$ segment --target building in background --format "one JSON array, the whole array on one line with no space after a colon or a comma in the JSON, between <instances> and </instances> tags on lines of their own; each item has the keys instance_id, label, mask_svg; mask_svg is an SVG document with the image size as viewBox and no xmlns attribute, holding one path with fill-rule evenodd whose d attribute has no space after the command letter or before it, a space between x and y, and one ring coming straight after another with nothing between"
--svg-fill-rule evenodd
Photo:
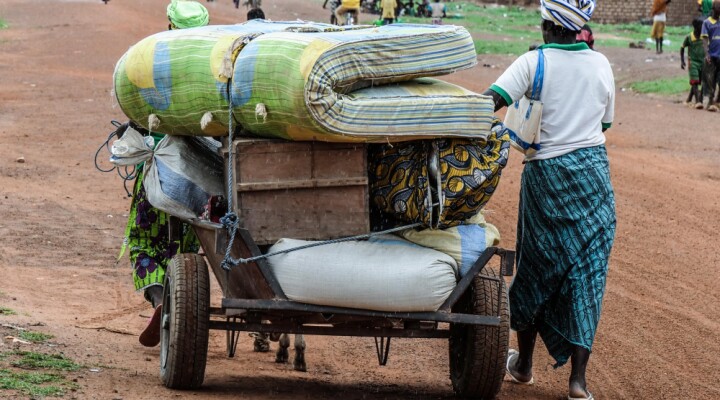
<instances>
[{"instance_id":1,"label":"building in background","mask_svg":"<svg viewBox=\"0 0 720 400\"><path fill-rule=\"evenodd\" d=\"M653 0L598 0L596 9L593 15L593 23L625 23L643 21L651 25L652 21L649 15ZM667 18L667 25L690 25L693 19L699 14L697 8L698 7L697 0L674 0L668 5ZM480 3L493 4L514 5L528 7L539 6L539 0L475 0Z\"/></svg>"}]
</instances>

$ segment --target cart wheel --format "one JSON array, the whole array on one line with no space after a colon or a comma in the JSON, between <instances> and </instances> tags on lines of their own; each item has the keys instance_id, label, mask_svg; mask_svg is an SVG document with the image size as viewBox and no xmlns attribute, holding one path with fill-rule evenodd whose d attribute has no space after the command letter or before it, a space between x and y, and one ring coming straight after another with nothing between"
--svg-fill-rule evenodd
<instances>
[{"instance_id":1,"label":"cart wheel","mask_svg":"<svg viewBox=\"0 0 720 400\"><path fill-rule=\"evenodd\" d=\"M168 266L164 284L161 330L160 376L165 386L174 389L195 389L200 387L204 379L209 337L209 276L206 264L202 256L195 254L179 254L174 256Z\"/></svg>"},{"instance_id":2,"label":"cart wheel","mask_svg":"<svg viewBox=\"0 0 720 400\"><path fill-rule=\"evenodd\" d=\"M500 325L495 327L491 326L475 325L451 324L449 346L450 374L454 391L459 397L482 399L492 399L500 390L505 372L505 361L507 356L509 335L509 315L507 289L502 275L485 266L453 308L452 312L482 315L497 315L499 307ZM500 282L481 278L479 274L499 278Z\"/></svg>"}]
</instances>

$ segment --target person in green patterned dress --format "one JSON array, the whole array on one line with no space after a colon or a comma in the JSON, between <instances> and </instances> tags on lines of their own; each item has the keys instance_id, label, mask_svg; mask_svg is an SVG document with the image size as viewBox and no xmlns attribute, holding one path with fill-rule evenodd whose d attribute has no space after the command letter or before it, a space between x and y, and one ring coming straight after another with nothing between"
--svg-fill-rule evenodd
<instances>
[{"instance_id":1,"label":"person in green patterned dress","mask_svg":"<svg viewBox=\"0 0 720 400\"><path fill-rule=\"evenodd\" d=\"M133 268L132 273L135 289L144 292L145 299L153 305L154 312L146 328L140 335L139 340L142 345L150 347L156 346L160 340L160 323L164 277L169 262L178 251L187 252L196 252L200 249L198 240L189 226L183 223L181 240L171 241L169 235L168 214L153 207L147 198L143 184L143 173L141 164L134 187L132 202L121 255L128 248L130 261ZM169 29L183 29L207 25L209 21L207 8L195 1L183 0L173 0L167 7L167 14L169 21ZM163 136L152 133L133 125L135 129L145 134L152 134L156 145Z\"/></svg>"}]
</instances>

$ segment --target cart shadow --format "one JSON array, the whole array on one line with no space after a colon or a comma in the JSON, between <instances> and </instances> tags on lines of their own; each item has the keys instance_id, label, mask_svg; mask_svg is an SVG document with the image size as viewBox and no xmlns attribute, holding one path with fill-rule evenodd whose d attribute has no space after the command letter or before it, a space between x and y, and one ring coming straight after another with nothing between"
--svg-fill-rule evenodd
<instances>
[{"instance_id":1,"label":"cart shadow","mask_svg":"<svg viewBox=\"0 0 720 400\"><path fill-rule=\"evenodd\" d=\"M213 394L213 398L245 397L252 398L266 396L270 396L274 399L297 399L301 398L357 400L382 399L454 399L452 389L434 388L374 382L335 383L304 378L298 378L271 376L234 376L215 379L207 377L203 386L203 392Z\"/></svg>"}]
</instances>

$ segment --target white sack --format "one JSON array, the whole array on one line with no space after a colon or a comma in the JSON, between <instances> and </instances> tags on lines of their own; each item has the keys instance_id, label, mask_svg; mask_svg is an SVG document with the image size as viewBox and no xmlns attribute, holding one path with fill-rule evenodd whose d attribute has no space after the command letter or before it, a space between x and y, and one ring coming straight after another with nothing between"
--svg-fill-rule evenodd
<instances>
[{"instance_id":1,"label":"white sack","mask_svg":"<svg viewBox=\"0 0 720 400\"><path fill-rule=\"evenodd\" d=\"M166 136L158 144L151 159L146 165L143 181L148 200L154 207L174 216L186 219L195 219L201 215L211 196L224 194L223 175L223 161L218 151L220 144L213 139L200 137Z\"/></svg>"},{"instance_id":2,"label":"white sack","mask_svg":"<svg viewBox=\"0 0 720 400\"><path fill-rule=\"evenodd\" d=\"M150 136L143 137L138 131L128 126L121 138L113 142L110 150L111 154L110 161L114 164L120 166L133 166L149 160L152 156L155 143L154 138Z\"/></svg>"},{"instance_id":3,"label":"white sack","mask_svg":"<svg viewBox=\"0 0 720 400\"><path fill-rule=\"evenodd\" d=\"M288 298L295 301L312 304L384 311L407 312L437 311L456 286L457 276L457 265L452 257L431 249L416 245L393 235L382 235L368 240L330 244L297 251L268 258L271 268ZM282 239L270 248L270 253L300 246L311 242L292 239Z\"/></svg>"}]
</instances>

